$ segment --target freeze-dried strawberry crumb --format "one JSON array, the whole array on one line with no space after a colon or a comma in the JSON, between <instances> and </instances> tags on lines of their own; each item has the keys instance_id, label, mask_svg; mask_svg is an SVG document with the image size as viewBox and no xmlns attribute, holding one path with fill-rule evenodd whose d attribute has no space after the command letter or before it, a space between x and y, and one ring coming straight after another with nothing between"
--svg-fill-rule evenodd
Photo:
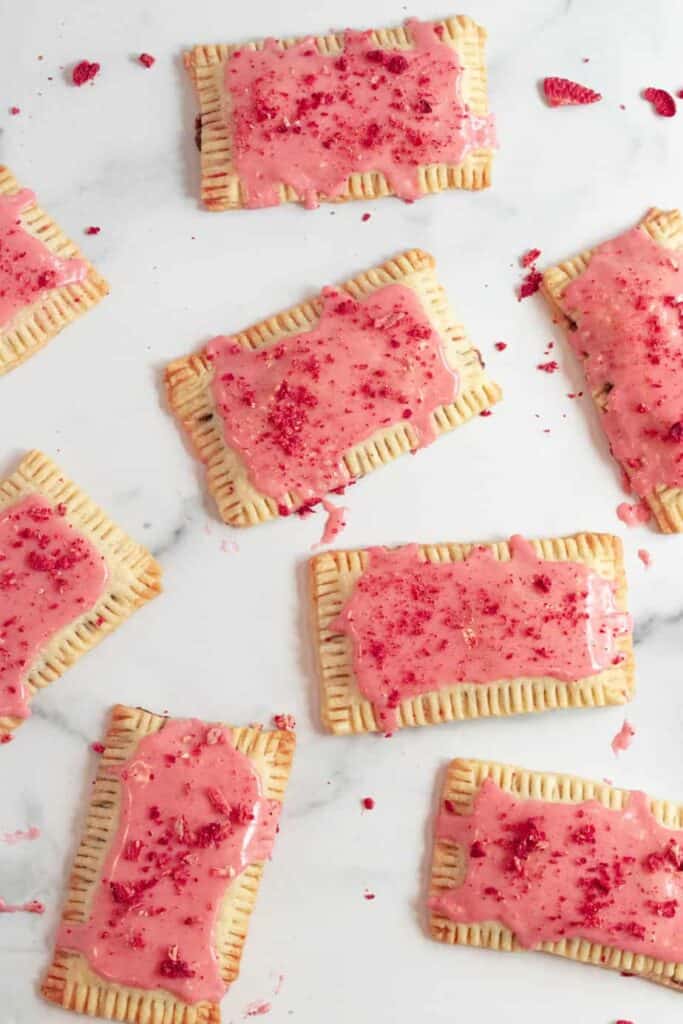
<instances>
[{"instance_id":1,"label":"freeze-dried strawberry crumb","mask_svg":"<svg viewBox=\"0 0 683 1024\"><path fill-rule=\"evenodd\" d=\"M537 369L546 373L551 374L555 372L559 369L559 364L555 360L551 360L544 363L537 364Z\"/></svg>"},{"instance_id":2,"label":"freeze-dried strawberry crumb","mask_svg":"<svg viewBox=\"0 0 683 1024\"><path fill-rule=\"evenodd\" d=\"M492 411L487 409L488 410L485 410L481 411L479 415L483 417L488 417L492 415Z\"/></svg>"},{"instance_id":3,"label":"freeze-dried strawberry crumb","mask_svg":"<svg viewBox=\"0 0 683 1024\"><path fill-rule=\"evenodd\" d=\"M154 65L156 58L148 53L144 52L139 55L139 61L145 68L150 68Z\"/></svg>"},{"instance_id":4,"label":"freeze-dried strawberry crumb","mask_svg":"<svg viewBox=\"0 0 683 1024\"><path fill-rule=\"evenodd\" d=\"M367 212L362 215L361 220L364 222L368 222L371 217L371 213Z\"/></svg>"},{"instance_id":5,"label":"freeze-dried strawberry crumb","mask_svg":"<svg viewBox=\"0 0 683 1024\"><path fill-rule=\"evenodd\" d=\"M163 976L169 978L190 978L194 977L196 972L191 968L188 962L180 958L174 959L170 957L166 957L159 965L159 973Z\"/></svg>"},{"instance_id":6,"label":"freeze-dried strawberry crumb","mask_svg":"<svg viewBox=\"0 0 683 1024\"><path fill-rule=\"evenodd\" d=\"M364 898L369 901L373 900L376 898L374 893L367 891L364 894Z\"/></svg>"},{"instance_id":7,"label":"freeze-dried strawberry crumb","mask_svg":"<svg viewBox=\"0 0 683 1024\"><path fill-rule=\"evenodd\" d=\"M597 102L603 98L601 94L590 88L565 78L551 76L543 79L543 87L545 98L551 107L566 105L585 105Z\"/></svg>"},{"instance_id":8,"label":"freeze-dried strawberry crumb","mask_svg":"<svg viewBox=\"0 0 683 1024\"><path fill-rule=\"evenodd\" d=\"M507 343L506 343L502 341L499 341L495 343L494 348L498 351L504 351L507 347Z\"/></svg>"},{"instance_id":9,"label":"freeze-dried strawberry crumb","mask_svg":"<svg viewBox=\"0 0 683 1024\"><path fill-rule=\"evenodd\" d=\"M86 235L98 235L102 229L98 226L90 225L85 230Z\"/></svg>"},{"instance_id":10,"label":"freeze-dried strawberry crumb","mask_svg":"<svg viewBox=\"0 0 683 1024\"><path fill-rule=\"evenodd\" d=\"M518 301L530 296L539 290L542 279L542 274L533 268L523 279L518 296Z\"/></svg>"},{"instance_id":11,"label":"freeze-dried strawberry crumb","mask_svg":"<svg viewBox=\"0 0 683 1024\"><path fill-rule=\"evenodd\" d=\"M277 714L273 716L273 721L277 730L288 731L293 731L296 727L296 722L294 716L287 714Z\"/></svg>"},{"instance_id":12,"label":"freeze-dried strawberry crumb","mask_svg":"<svg viewBox=\"0 0 683 1024\"><path fill-rule=\"evenodd\" d=\"M10 109L10 114L14 116L18 115L21 112L19 107L17 106L12 106Z\"/></svg>"},{"instance_id":13,"label":"freeze-dried strawberry crumb","mask_svg":"<svg viewBox=\"0 0 683 1024\"><path fill-rule=\"evenodd\" d=\"M672 95L665 90L651 87L645 89L642 94L643 98L652 104L653 109L659 116L666 117L673 117L676 113L676 104Z\"/></svg>"},{"instance_id":14,"label":"freeze-dried strawberry crumb","mask_svg":"<svg viewBox=\"0 0 683 1024\"><path fill-rule=\"evenodd\" d=\"M672 424L666 434L665 439L673 443L679 443L683 442L683 419Z\"/></svg>"},{"instance_id":15,"label":"freeze-dried strawberry crumb","mask_svg":"<svg viewBox=\"0 0 683 1024\"><path fill-rule=\"evenodd\" d=\"M72 81L77 86L81 86L87 82L93 80L99 72L101 67L99 63L82 60L73 68L72 75Z\"/></svg>"},{"instance_id":16,"label":"freeze-dried strawberry crumb","mask_svg":"<svg viewBox=\"0 0 683 1024\"><path fill-rule=\"evenodd\" d=\"M457 809L454 801L448 799L444 799L443 804L446 811L453 814L457 813Z\"/></svg>"},{"instance_id":17,"label":"freeze-dried strawberry crumb","mask_svg":"<svg viewBox=\"0 0 683 1024\"><path fill-rule=\"evenodd\" d=\"M102 754L105 749L105 745L100 742L93 742L91 745L91 750L98 754Z\"/></svg>"},{"instance_id":18,"label":"freeze-dried strawberry crumb","mask_svg":"<svg viewBox=\"0 0 683 1024\"><path fill-rule=\"evenodd\" d=\"M362 804L365 810L370 810L374 809L375 805L375 800L371 797L363 797Z\"/></svg>"},{"instance_id":19,"label":"freeze-dried strawberry crumb","mask_svg":"<svg viewBox=\"0 0 683 1024\"><path fill-rule=\"evenodd\" d=\"M537 248L533 248L524 253L520 260L522 267L527 268L536 261L541 254L541 250Z\"/></svg>"},{"instance_id":20,"label":"freeze-dried strawberry crumb","mask_svg":"<svg viewBox=\"0 0 683 1024\"><path fill-rule=\"evenodd\" d=\"M538 574L533 577L533 582L534 588L540 592L546 593L550 591L552 584L550 577L546 574Z\"/></svg>"},{"instance_id":21,"label":"freeze-dried strawberry crumb","mask_svg":"<svg viewBox=\"0 0 683 1024\"><path fill-rule=\"evenodd\" d=\"M484 846L482 842L477 840L471 844L469 852L470 857L477 859L482 858L486 856L486 852Z\"/></svg>"}]
</instances>

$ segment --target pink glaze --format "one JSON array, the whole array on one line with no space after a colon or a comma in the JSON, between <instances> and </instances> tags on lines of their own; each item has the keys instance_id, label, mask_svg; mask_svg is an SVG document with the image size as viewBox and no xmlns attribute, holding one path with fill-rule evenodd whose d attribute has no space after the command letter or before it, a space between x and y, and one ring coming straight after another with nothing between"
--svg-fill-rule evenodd
<instances>
[{"instance_id":1,"label":"pink glaze","mask_svg":"<svg viewBox=\"0 0 683 1024\"><path fill-rule=\"evenodd\" d=\"M611 386L602 420L613 454L626 470L633 492L643 498L657 486L683 487L683 255L658 246L644 231L636 228L596 248L587 269L567 287L562 306L578 328L569 334L572 346L585 360L586 377L593 391Z\"/></svg>"},{"instance_id":2,"label":"pink glaze","mask_svg":"<svg viewBox=\"0 0 683 1024\"><path fill-rule=\"evenodd\" d=\"M223 896L233 880L250 863L268 859L277 828L280 804L262 797L259 778L248 759L234 748L229 729L192 720L169 720L161 730L141 739L132 758L119 767L108 770L122 781L122 810L118 830L110 846L103 869L101 887L94 897L88 922L62 921L57 941L60 947L81 952L98 975L113 981L146 989L163 988L191 1004L203 1000L218 1001L226 991L214 950L214 928Z\"/></svg>"},{"instance_id":3,"label":"pink glaze","mask_svg":"<svg viewBox=\"0 0 683 1024\"><path fill-rule=\"evenodd\" d=\"M0 913L12 913L25 912L42 915L45 911L45 907L43 903L36 900L28 901L22 904L9 904L0 898Z\"/></svg>"},{"instance_id":4,"label":"pink glaze","mask_svg":"<svg viewBox=\"0 0 683 1024\"><path fill-rule=\"evenodd\" d=\"M41 833L39 828L32 826L27 830L17 830L13 832L4 834L0 837L0 841L8 845L15 845L20 842L25 841L33 841L40 837Z\"/></svg>"},{"instance_id":5,"label":"pink glaze","mask_svg":"<svg viewBox=\"0 0 683 1024\"><path fill-rule=\"evenodd\" d=\"M29 495L0 513L0 716L28 717L28 695L24 686L25 677L44 646L58 631L94 607L103 592L107 576L106 563L95 547L64 518L65 508L52 506L39 495Z\"/></svg>"},{"instance_id":6,"label":"pink glaze","mask_svg":"<svg viewBox=\"0 0 683 1024\"><path fill-rule=\"evenodd\" d=\"M272 1004L267 1001L254 1001L245 1008L244 1017L246 1018L268 1014L272 1009Z\"/></svg>"},{"instance_id":7,"label":"pink glaze","mask_svg":"<svg viewBox=\"0 0 683 1024\"><path fill-rule=\"evenodd\" d=\"M629 527L633 527L645 524L651 519L651 510L649 506L646 502L641 500L640 502L634 504L622 503L617 507L617 515L619 519Z\"/></svg>"},{"instance_id":8,"label":"pink glaze","mask_svg":"<svg viewBox=\"0 0 683 1024\"><path fill-rule=\"evenodd\" d=\"M623 725L614 737L611 743L611 748L616 757L621 752L627 750L630 746L635 735L635 730L631 724L625 719Z\"/></svg>"},{"instance_id":9,"label":"pink glaze","mask_svg":"<svg viewBox=\"0 0 683 1024\"><path fill-rule=\"evenodd\" d=\"M466 878L458 888L443 891L429 902L432 909L456 923L498 922L511 929L524 947L531 948L542 942L578 937L668 961L683 960L683 832L665 828L654 821L646 795L632 791L624 811L609 810L594 800L578 804L515 799L488 778L477 793L471 815L452 814L445 803L437 819L436 838L463 845L467 853Z\"/></svg>"},{"instance_id":10,"label":"pink glaze","mask_svg":"<svg viewBox=\"0 0 683 1024\"><path fill-rule=\"evenodd\" d=\"M233 126L234 165L244 185L246 205L253 208L278 204L280 184L292 186L308 208L317 207L320 196L337 197L345 191L348 176L355 172L382 172L394 193L409 202L422 196L417 167L437 163L458 165L471 150L495 146L494 118L474 115L461 98L462 69L455 51L442 41L443 29L411 19L407 24L412 41L412 49L379 51L370 32L345 31L342 55L320 55L312 37L284 50L274 39L267 39L262 50L235 50L225 65L225 86L228 98L226 114Z\"/></svg>"},{"instance_id":11,"label":"pink glaze","mask_svg":"<svg viewBox=\"0 0 683 1024\"><path fill-rule=\"evenodd\" d=\"M50 252L43 242L28 232L22 225L20 214L35 204L35 194L28 190L24 190L12 195L0 195L0 328L7 326L18 311L30 305L51 289L83 280L87 274L87 264L81 259L63 259Z\"/></svg>"},{"instance_id":12,"label":"pink glaze","mask_svg":"<svg viewBox=\"0 0 683 1024\"><path fill-rule=\"evenodd\" d=\"M427 319L415 293L404 284L383 286L359 303L335 289L324 289L320 321L310 330L289 336L277 343L256 351L244 349L231 338L215 338L205 351L214 368L213 393L216 407L222 419L226 443L239 453L253 486L283 504L288 491L295 492L302 503L313 504L329 491L348 483L349 477L341 456L380 429L404 421L412 426L422 447L436 438L433 411L457 396L458 378L446 364L441 339Z\"/></svg>"},{"instance_id":13,"label":"pink glaze","mask_svg":"<svg viewBox=\"0 0 683 1024\"><path fill-rule=\"evenodd\" d=\"M652 555L648 550L644 549L638 549L637 555L646 568L649 568L652 563Z\"/></svg>"},{"instance_id":14,"label":"pink glaze","mask_svg":"<svg viewBox=\"0 0 683 1024\"><path fill-rule=\"evenodd\" d=\"M540 560L528 542L518 536L511 538L511 560L497 561L489 548L475 547L463 562L431 563L421 560L417 545L391 550L372 548L369 563L330 629L349 634L352 640L354 673L360 690L372 703L382 727L391 728L396 724L396 706L405 698L462 682L481 683L520 677L552 677L567 681L582 679L620 662L623 656L617 648L617 638L631 630L631 616L617 610L612 583L580 563Z\"/></svg>"},{"instance_id":15,"label":"pink glaze","mask_svg":"<svg viewBox=\"0 0 683 1024\"><path fill-rule=\"evenodd\" d=\"M322 505L327 515L326 523L324 529L319 545L315 546L321 546L329 544L333 542L346 526L346 516L348 508L341 506L337 506L326 499L322 499Z\"/></svg>"}]
</instances>

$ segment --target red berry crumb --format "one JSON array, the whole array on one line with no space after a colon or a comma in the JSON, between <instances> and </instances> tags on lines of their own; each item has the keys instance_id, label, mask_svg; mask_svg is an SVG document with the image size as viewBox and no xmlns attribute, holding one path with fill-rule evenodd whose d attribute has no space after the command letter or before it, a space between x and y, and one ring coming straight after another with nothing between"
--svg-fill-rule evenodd
<instances>
[{"instance_id":1,"label":"red berry crumb","mask_svg":"<svg viewBox=\"0 0 683 1024\"><path fill-rule=\"evenodd\" d=\"M97 742L93 742L91 745L91 750L98 754L102 754L104 752L105 748L104 744Z\"/></svg>"},{"instance_id":2,"label":"red berry crumb","mask_svg":"<svg viewBox=\"0 0 683 1024\"><path fill-rule=\"evenodd\" d=\"M658 116L667 117L673 117L676 113L676 104L674 99L668 91L662 89L650 87L644 90L642 94L643 98L652 104L653 109Z\"/></svg>"},{"instance_id":3,"label":"red berry crumb","mask_svg":"<svg viewBox=\"0 0 683 1024\"><path fill-rule=\"evenodd\" d=\"M544 363L537 364L537 369L546 373L551 374L555 372L559 369L559 364L555 360L551 360Z\"/></svg>"},{"instance_id":4,"label":"red berry crumb","mask_svg":"<svg viewBox=\"0 0 683 1024\"><path fill-rule=\"evenodd\" d=\"M296 727L296 722L294 716L287 714L277 714L272 717L276 728L283 731L293 731Z\"/></svg>"},{"instance_id":5,"label":"red berry crumb","mask_svg":"<svg viewBox=\"0 0 683 1024\"><path fill-rule=\"evenodd\" d=\"M371 797L363 797L362 804L365 810L370 810L374 809L375 805L375 800Z\"/></svg>"},{"instance_id":6,"label":"red berry crumb","mask_svg":"<svg viewBox=\"0 0 683 1024\"><path fill-rule=\"evenodd\" d=\"M362 215L361 219L363 222L367 222L370 219L371 215L368 211Z\"/></svg>"},{"instance_id":7,"label":"red berry crumb","mask_svg":"<svg viewBox=\"0 0 683 1024\"><path fill-rule=\"evenodd\" d=\"M150 68L154 65L156 58L151 55L147 53L143 52L138 58L140 63L146 68Z\"/></svg>"},{"instance_id":8,"label":"red berry crumb","mask_svg":"<svg viewBox=\"0 0 683 1024\"><path fill-rule=\"evenodd\" d=\"M545 98L551 107L566 105L585 105L597 102L602 99L602 95L588 87L564 78L551 76L543 79L543 87Z\"/></svg>"},{"instance_id":9,"label":"red berry crumb","mask_svg":"<svg viewBox=\"0 0 683 1024\"><path fill-rule=\"evenodd\" d=\"M96 235L100 233L101 229L99 226L88 226L85 230L86 235Z\"/></svg>"},{"instance_id":10,"label":"red berry crumb","mask_svg":"<svg viewBox=\"0 0 683 1024\"><path fill-rule=\"evenodd\" d=\"M499 341L495 343L494 348L498 351L502 352L503 351L507 348L507 343L506 343L502 341Z\"/></svg>"},{"instance_id":11,"label":"red berry crumb","mask_svg":"<svg viewBox=\"0 0 683 1024\"><path fill-rule=\"evenodd\" d=\"M19 107L17 106L12 106L10 109L10 114L14 116L18 115L21 112Z\"/></svg>"},{"instance_id":12,"label":"red berry crumb","mask_svg":"<svg viewBox=\"0 0 683 1024\"><path fill-rule=\"evenodd\" d=\"M521 285L518 297L518 301L530 296L539 290L542 279L542 274L533 268L524 278Z\"/></svg>"},{"instance_id":13,"label":"red berry crumb","mask_svg":"<svg viewBox=\"0 0 683 1024\"><path fill-rule=\"evenodd\" d=\"M87 82L93 80L99 72L101 67L99 63L82 60L73 68L72 75L73 84L80 87Z\"/></svg>"},{"instance_id":14,"label":"red berry crumb","mask_svg":"<svg viewBox=\"0 0 683 1024\"><path fill-rule=\"evenodd\" d=\"M364 894L364 898L369 901L375 899L375 894L371 892L365 890Z\"/></svg>"},{"instance_id":15,"label":"red berry crumb","mask_svg":"<svg viewBox=\"0 0 683 1024\"><path fill-rule=\"evenodd\" d=\"M3 733L0 737L0 744L7 744L13 740L13 735L10 733Z\"/></svg>"},{"instance_id":16,"label":"red berry crumb","mask_svg":"<svg viewBox=\"0 0 683 1024\"><path fill-rule=\"evenodd\" d=\"M520 260L522 267L526 268L537 261L538 258L541 254L541 250L537 248L533 248L524 253Z\"/></svg>"}]
</instances>

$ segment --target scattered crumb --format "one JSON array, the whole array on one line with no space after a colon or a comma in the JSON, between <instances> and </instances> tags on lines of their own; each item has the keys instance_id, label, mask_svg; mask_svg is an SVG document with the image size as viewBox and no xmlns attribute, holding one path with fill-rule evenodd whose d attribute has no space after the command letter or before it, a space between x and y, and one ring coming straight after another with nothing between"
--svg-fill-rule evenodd
<instances>
[{"instance_id":1,"label":"scattered crumb","mask_svg":"<svg viewBox=\"0 0 683 1024\"><path fill-rule=\"evenodd\" d=\"M651 517L651 511L646 502L642 500L632 505L625 502L619 504L616 511L619 519L625 524L630 527L641 525L647 523Z\"/></svg>"},{"instance_id":2,"label":"scattered crumb","mask_svg":"<svg viewBox=\"0 0 683 1024\"><path fill-rule=\"evenodd\" d=\"M93 80L99 72L101 67L100 63L83 60L76 64L72 72L72 80L73 84L80 87L87 82Z\"/></svg>"},{"instance_id":3,"label":"scattered crumb","mask_svg":"<svg viewBox=\"0 0 683 1024\"><path fill-rule=\"evenodd\" d=\"M90 749L94 752L98 754L102 754L105 750L105 746L100 742L94 742L90 744Z\"/></svg>"},{"instance_id":4,"label":"scattered crumb","mask_svg":"<svg viewBox=\"0 0 683 1024\"><path fill-rule=\"evenodd\" d=\"M625 719L621 728L611 742L611 747L614 754L618 756L619 752L624 751L629 748L635 734L635 730L627 720Z\"/></svg>"},{"instance_id":5,"label":"scattered crumb","mask_svg":"<svg viewBox=\"0 0 683 1024\"><path fill-rule=\"evenodd\" d=\"M247 1006L244 1012L244 1018L268 1014L272 1008L272 1003L265 1001L256 1001Z\"/></svg>"},{"instance_id":6,"label":"scattered crumb","mask_svg":"<svg viewBox=\"0 0 683 1024\"><path fill-rule=\"evenodd\" d=\"M367 212L363 214L361 218L362 222L368 222L371 217L371 213Z\"/></svg>"},{"instance_id":7,"label":"scattered crumb","mask_svg":"<svg viewBox=\"0 0 683 1024\"><path fill-rule=\"evenodd\" d=\"M542 274L534 268L525 276L521 284L518 296L518 302L534 294L539 290L542 279Z\"/></svg>"},{"instance_id":8,"label":"scattered crumb","mask_svg":"<svg viewBox=\"0 0 683 1024\"><path fill-rule=\"evenodd\" d=\"M97 226L88 226L85 230L86 235L98 235L101 231L101 227Z\"/></svg>"},{"instance_id":9,"label":"scattered crumb","mask_svg":"<svg viewBox=\"0 0 683 1024\"><path fill-rule=\"evenodd\" d=\"M554 107L569 105L588 105L602 100L602 94L588 87L564 78L551 76L543 79L543 91L549 106Z\"/></svg>"},{"instance_id":10,"label":"scattered crumb","mask_svg":"<svg viewBox=\"0 0 683 1024\"><path fill-rule=\"evenodd\" d=\"M651 103L653 110L657 115L668 118L673 117L676 113L676 104L674 98L670 93L663 89L650 87L645 89L641 94L644 99Z\"/></svg>"},{"instance_id":11,"label":"scattered crumb","mask_svg":"<svg viewBox=\"0 0 683 1024\"><path fill-rule=\"evenodd\" d=\"M38 827L32 826L25 830L16 830L10 833L6 833L0 836L0 841L8 845L14 845L22 841L33 841L40 837L41 833Z\"/></svg>"},{"instance_id":12,"label":"scattered crumb","mask_svg":"<svg viewBox=\"0 0 683 1024\"><path fill-rule=\"evenodd\" d=\"M293 731L296 727L296 722L294 716L287 714L275 714L273 717L273 721L277 730L288 731L286 730Z\"/></svg>"},{"instance_id":13,"label":"scattered crumb","mask_svg":"<svg viewBox=\"0 0 683 1024\"><path fill-rule=\"evenodd\" d=\"M494 344L494 348L498 351L502 352L503 351L509 346L506 345L508 344L503 341L499 341Z\"/></svg>"},{"instance_id":14,"label":"scattered crumb","mask_svg":"<svg viewBox=\"0 0 683 1024\"><path fill-rule=\"evenodd\" d=\"M15 116L20 114L21 112L20 108L17 106L12 106L9 111L11 115Z\"/></svg>"},{"instance_id":15,"label":"scattered crumb","mask_svg":"<svg viewBox=\"0 0 683 1024\"><path fill-rule=\"evenodd\" d=\"M376 898L375 894L369 891L370 890L365 890L364 894L364 899L370 901L375 899Z\"/></svg>"},{"instance_id":16,"label":"scattered crumb","mask_svg":"<svg viewBox=\"0 0 683 1024\"><path fill-rule=\"evenodd\" d=\"M555 373L559 368L559 364L555 360L551 360L544 363L537 364L536 368L540 371L550 374Z\"/></svg>"},{"instance_id":17,"label":"scattered crumb","mask_svg":"<svg viewBox=\"0 0 683 1024\"><path fill-rule=\"evenodd\" d=\"M362 800L362 805L364 809L368 810L372 810L375 806L375 802L374 798L370 797L364 797Z\"/></svg>"},{"instance_id":18,"label":"scattered crumb","mask_svg":"<svg viewBox=\"0 0 683 1024\"><path fill-rule=\"evenodd\" d=\"M154 64L157 59L148 53L143 52L139 56L138 60L145 68L151 68Z\"/></svg>"},{"instance_id":19,"label":"scattered crumb","mask_svg":"<svg viewBox=\"0 0 683 1024\"><path fill-rule=\"evenodd\" d=\"M535 263L541 254L541 250L538 248L532 248L524 253L520 259L521 266L526 268Z\"/></svg>"},{"instance_id":20,"label":"scattered crumb","mask_svg":"<svg viewBox=\"0 0 683 1024\"><path fill-rule=\"evenodd\" d=\"M645 549L638 549L637 555L645 567L649 567L652 563L652 557L649 551Z\"/></svg>"},{"instance_id":21,"label":"scattered crumb","mask_svg":"<svg viewBox=\"0 0 683 1024\"><path fill-rule=\"evenodd\" d=\"M482 410L479 415L483 417L488 417L492 415L492 411L488 409L484 410Z\"/></svg>"}]
</instances>

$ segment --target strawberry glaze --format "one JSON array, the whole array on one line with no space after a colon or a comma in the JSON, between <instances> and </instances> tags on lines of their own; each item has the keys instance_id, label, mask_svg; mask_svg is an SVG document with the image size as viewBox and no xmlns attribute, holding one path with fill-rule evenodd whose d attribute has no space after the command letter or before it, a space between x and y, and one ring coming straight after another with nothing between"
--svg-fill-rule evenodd
<instances>
[{"instance_id":1,"label":"strawberry glaze","mask_svg":"<svg viewBox=\"0 0 683 1024\"><path fill-rule=\"evenodd\" d=\"M321 540L315 547L324 546L333 542L346 526L346 515L349 509L344 506L337 506L326 499L322 499L321 503L327 517Z\"/></svg>"},{"instance_id":2,"label":"strawberry glaze","mask_svg":"<svg viewBox=\"0 0 683 1024\"><path fill-rule=\"evenodd\" d=\"M616 511L619 519L626 525L632 527L643 525L651 519L652 514L649 505L643 499L635 504L631 504L624 502L619 504Z\"/></svg>"},{"instance_id":3,"label":"strawberry glaze","mask_svg":"<svg viewBox=\"0 0 683 1024\"><path fill-rule=\"evenodd\" d=\"M29 495L0 513L0 716L23 718L29 716L28 695L24 686L26 676L43 647L57 632L94 607L103 592L108 573L106 563L96 548L65 519L62 506L53 506L38 495Z\"/></svg>"},{"instance_id":4,"label":"strawberry glaze","mask_svg":"<svg viewBox=\"0 0 683 1024\"><path fill-rule=\"evenodd\" d=\"M467 852L465 878L458 888L442 891L430 900L431 909L457 923L498 922L511 929L523 947L532 948L543 942L578 937L668 961L683 961L683 832L661 827L652 815L646 795L632 791L625 810L609 810L595 800L577 804L518 799L500 790L492 780L487 778L476 795L472 813L460 816L443 806L437 819L436 838L464 846Z\"/></svg>"},{"instance_id":5,"label":"strawberry glaze","mask_svg":"<svg viewBox=\"0 0 683 1024\"><path fill-rule=\"evenodd\" d=\"M0 195L0 328L7 327L17 312L38 300L49 290L83 280L87 274L87 264L81 259L63 259L50 252L46 246L23 227L20 215L35 204L35 194L28 190L23 190L13 195Z\"/></svg>"},{"instance_id":6,"label":"strawberry glaze","mask_svg":"<svg viewBox=\"0 0 683 1024\"><path fill-rule=\"evenodd\" d=\"M381 727L391 729L398 722L395 709L402 699L464 682L479 683L522 677L551 677L565 681L581 680L623 660L616 639L631 629L631 616L617 610L613 584L583 564L540 560L527 540L517 536L510 539L511 560L498 562L489 548L475 547L463 562L431 563L422 560L415 544L395 550L371 549L369 563L341 611L329 628L352 637L354 674L360 691L372 702Z\"/></svg>"},{"instance_id":7,"label":"strawberry glaze","mask_svg":"<svg viewBox=\"0 0 683 1024\"><path fill-rule=\"evenodd\" d=\"M611 748L615 756L629 748L635 735L635 728L625 719L620 729L615 735L611 742Z\"/></svg>"},{"instance_id":8,"label":"strawberry glaze","mask_svg":"<svg viewBox=\"0 0 683 1024\"><path fill-rule=\"evenodd\" d=\"M229 729L192 720L169 720L162 729L141 739L131 759L108 772L120 780L122 795L120 820L104 864L100 889L93 895L88 922L62 921L57 941L59 947L83 953L96 974L113 981L145 989L163 988L189 1003L220 1000L227 986L220 976L213 935L222 900L233 879L249 864L269 858L278 823L280 803L262 797L259 777L247 757L235 749Z\"/></svg>"},{"instance_id":9,"label":"strawberry glaze","mask_svg":"<svg viewBox=\"0 0 683 1024\"><path fill-rule=\"evenodd\" d=\"M344 193L349 175L356 172L382 172L394 193L409 202L422 196L417 167L437 163L459 165L470 151L496 145L493 117L473 115L461 96L463 69L453 48L443 42L444 28L412 19L406 23L413 46L404 50L379 50L370 32L345 31L342 54L321 55L312 37L285 49L273 39L267 39L261 50L234 50L225 65L226 117L231 121L234 151L234 166L244 185L246 206L253 208L278 204L280 184L291 185L308 208L317 207L320 196L336 197Z\"/></svg>"},{"instance_id":10,"label":"strawberry glaze","mask_svg":"<svg viewBox=\"0 0 683 1024\"><path fill-rule=\"evenodd\" d=\"M41 915L45 912L45 907L42 902L35 900L28 901L22 904L9 904L0 898L0 913L13 913L26 912Z\"/></svg>"},{"instance_id":11,"label":"strawberry glaze","mask_svg":"<svg viewBox=\"0 0 683 1024\"><path fill-rule=\"evenodd\" d=\"M626 470L632 491L643 498L659 485L683 487L683 254L660 247L638 227L596 248L586 270L567 287L563 300L563 309L577 327L569 335L572 346L584 360L586 376L593 392L610 388L602 421L612 452Z\"/></svg>"},{"instance_id":12,"label":"strawberry glaze","mask_svg":"<svg viewBox=\"0 0 683 1024\"><path fill-rule=\"evenodd\" d=\"M215 368L212 386L216 409L222 419L226 444L240 454L253 487L283 503L288 492L294 492L302 504L316 502L327 492L348 483L349 475L342 461L344 453L382 428L408 421L422 447L436 438L433 414L438 407L453 400L458 392L458 376L447 366L441 339L429 322L414 291L405 285L384 285L359 303L346 294L330 288L323 290L321 318L309 331L288 335L279 342L255 351L243 348L233 338L219 337L208 344L205 355Z\"/></svg>"}]
</instances>

